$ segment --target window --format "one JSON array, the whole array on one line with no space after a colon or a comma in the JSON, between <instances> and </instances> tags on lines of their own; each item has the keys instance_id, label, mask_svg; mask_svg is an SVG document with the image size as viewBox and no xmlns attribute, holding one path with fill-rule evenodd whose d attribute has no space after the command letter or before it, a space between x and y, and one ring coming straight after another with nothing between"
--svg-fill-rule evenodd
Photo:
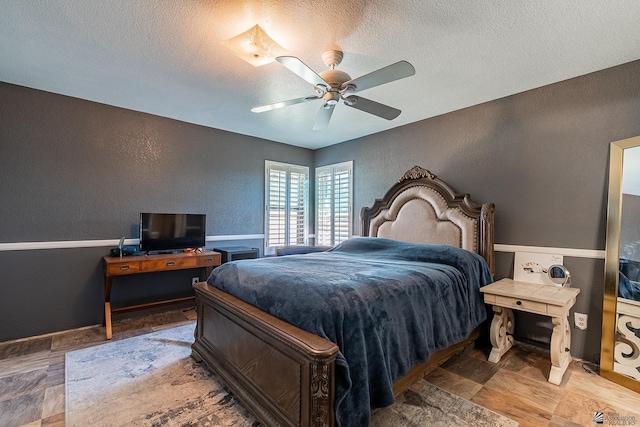
<instances>
[{"instance_id":1,"label":"window","mask_svg":"<svg viewBox=\"0 0 640 427\"><path fill-rule=\"evenodd\" d=\"M316 245L322 245L333 246L349 238L352 232L352 177L353 161L316 168Z\"/></svg>"},{"instance_id":2,"label":"window","mask_svg":"<svg viewBox=\"0 0 640 427\"><path fill-rule=\"evenodd\" d=\"M265 226L266 230L265 247L265 254L274 254L276 246L295 245L307 245L308 205L308 189L309 171L308 167L269 161L265 161L265 195L266 205Z\"/></svg>"}]
</instances>

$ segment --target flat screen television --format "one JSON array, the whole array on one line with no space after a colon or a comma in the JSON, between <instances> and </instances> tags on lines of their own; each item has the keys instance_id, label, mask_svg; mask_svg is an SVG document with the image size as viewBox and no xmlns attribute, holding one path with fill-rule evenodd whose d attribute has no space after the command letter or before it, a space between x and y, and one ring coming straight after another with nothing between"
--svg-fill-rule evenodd
<instances>
[{"instance_id":1,"label":"flat screen television","mask_svg":"<svg viewBox=\"0 0 640 427\"><path fill-rule=\"evenodd\" d=\"M144 252L168 252L180 250L187 248L197 248L205 246L206 234L206 215L202 214L158 213L140 213L140 250Z\"/></svg>"}]
</instances>

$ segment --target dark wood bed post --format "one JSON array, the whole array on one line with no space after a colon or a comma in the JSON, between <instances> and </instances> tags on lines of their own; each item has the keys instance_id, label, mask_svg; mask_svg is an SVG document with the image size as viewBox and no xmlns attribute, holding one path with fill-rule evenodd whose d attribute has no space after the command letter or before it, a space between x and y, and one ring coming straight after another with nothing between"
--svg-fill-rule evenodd
<instances>
[{"instance_id":1,"label":"dark wood bed post","mask_svg":"<svg viewBox=\"0 0 640 427\"><path fill-rule=\"evenodd\" d=\"M451 187L428 170L418 166L414 166L403 175L387 192L382 199L376 199L372 207L362 207L360 215L360 236L368 236L370 232L370 221L384 210L389 209L396 197L408 188L423 184L427 187L432 188L443 196L449 206L459 207L462 212L472 218L479 218L478 227L479 226L476 252L486 260L493 276L495 272L495 260L493 244L494 240L494 218L495 206L492 202L479 205L473 202L469 194L458 194Z\"/></svg>"},{"instance_id":2,"label":"dark wood bed post","mask_svg":"<svg viewBox=\"0 0 640 427\"><path fill-rule=\"evenodd\" d=\"M495 263L494 240L494 223L495 205L492 203L484 203L481 208L480 236L488 237L480 240L479 244L478 253L486 260L489 266L492 276L495 277Z\"/></svg>"}]
</instances>

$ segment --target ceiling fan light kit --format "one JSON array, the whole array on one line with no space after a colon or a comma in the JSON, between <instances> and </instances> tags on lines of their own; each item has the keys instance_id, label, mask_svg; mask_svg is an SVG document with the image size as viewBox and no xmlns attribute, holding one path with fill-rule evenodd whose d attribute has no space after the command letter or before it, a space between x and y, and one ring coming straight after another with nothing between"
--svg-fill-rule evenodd
<instances>
[{"instance_id":1,"label":"ceiling fan light kit","mask_svg":"<svg viewBox=\"0 0 640 427\"><path fill-rule=\"evenodd\" d=\"M313 100L321 99L324 101L318 113L313 129L318 130L327 128L334 108L342 98L345 105L388 120L394 120L402 111L365 98L353 95L354 93L414 75L416 70L408 61L400 61L354 79L345 72L335 69L341 62L344 55L341 50L332 49L325 51L322 55L323 62L330 68L318 74L296 57L290 56L280 56L275 59L297 75L312 85L316 95L298 98L251 108L252 112L259 113Z\"/></svg>"}]
</instances>

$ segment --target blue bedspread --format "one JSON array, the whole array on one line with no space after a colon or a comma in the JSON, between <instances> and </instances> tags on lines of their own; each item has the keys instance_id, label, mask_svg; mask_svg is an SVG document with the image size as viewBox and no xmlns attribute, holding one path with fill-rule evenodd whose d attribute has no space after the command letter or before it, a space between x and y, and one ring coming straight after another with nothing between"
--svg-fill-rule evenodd
<instances>
[{"instance_id":1,"label":"blue bedspread","mask_svg":"<svg viewBox=\"0 0 640 427\"><path fill-rule=\"evenodd\" d=\"M624 298L637 301L640 301L640 283L629 279L621 272L619 272L619 279L618 296Z\"/></svg>"},{"instance_id":2,"label":"blue bedspread","mask_svg":"<svg viewBox=\"0 0 640 427\"><path fill-rule=\"evenodd\" d=\"M230 262L215 269L208 279L208 283L300 328L328 339L337 344L340 350L336 362L336 424L343 427L368 425L372 409L391 405L394 400L392 388L394 381L402 376L414 365L428 359L433 352L461 341L486 318L486 311L479 288L493 281L488 266L481 256L461 249L442 245L420 245L379 238L355 237L326 252Z\"/></svg>"}]
</instances>

